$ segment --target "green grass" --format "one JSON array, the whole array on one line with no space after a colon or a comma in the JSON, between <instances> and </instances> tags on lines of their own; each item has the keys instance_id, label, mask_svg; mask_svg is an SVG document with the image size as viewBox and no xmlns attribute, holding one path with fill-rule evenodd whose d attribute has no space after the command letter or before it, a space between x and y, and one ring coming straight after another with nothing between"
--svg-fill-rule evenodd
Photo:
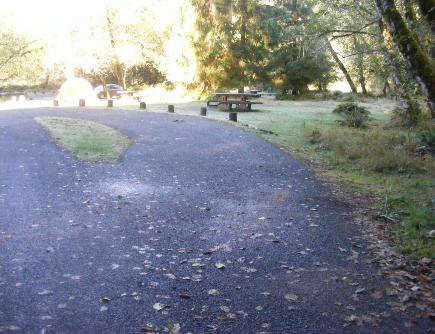
<instances>
[{"instance_id":1,"label":"green grass","mask_svg":"<svg viewBox=\"0 0 435 334\"><path fill-rule=\"evenodd\" d=\"M129 146L131 142L128 138L122 135L119 131L104 125L90 121L78 119L55 117L38 117L34 119L46 129L59 145L76 155L79 159L90 162L115 162L119 157Z\"/></svg>"}]
</instances>

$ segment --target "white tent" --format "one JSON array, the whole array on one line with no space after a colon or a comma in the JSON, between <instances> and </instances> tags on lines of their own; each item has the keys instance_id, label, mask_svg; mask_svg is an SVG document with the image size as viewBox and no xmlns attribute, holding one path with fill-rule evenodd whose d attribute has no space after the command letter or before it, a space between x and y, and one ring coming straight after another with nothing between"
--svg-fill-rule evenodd
<instances>
[{"instance_id":1,"label":"white tent","mask_svg":"<svg viewBox=\"0 0 435 334\"><path fill-rule=\"evenodd\" d=\"M69 102L78 103L79 99L84 99L88 101L95 99L95 94L92 85L86 80L82 78L72 78L65 81L62 85L57 96L57 100L64 102Z\"/></svg>"}]
</instances>

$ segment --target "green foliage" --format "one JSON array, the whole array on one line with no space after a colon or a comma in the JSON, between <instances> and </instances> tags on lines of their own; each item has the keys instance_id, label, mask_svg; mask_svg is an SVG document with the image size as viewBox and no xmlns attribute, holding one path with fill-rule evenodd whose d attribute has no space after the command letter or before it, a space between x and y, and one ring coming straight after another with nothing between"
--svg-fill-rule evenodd
<instances>
[{"instance_id":1,"label":"green foliage","mask_svg":"<svg viewBox=\"0 0 435 334\"><path fill-rule=\"evenodd\" d=\"M194 43L198 64L198 79L203 86L203 91L210 91L217 88L241 88L247 84L269 86L273 85L284 94L298 95L307 90L309 84L316 84L322 91L335 77L331 63L322 49L318 46L318 42L306 34L304 24L313 15L310 6L305 2L278 1L272 5L264 3L258 0L239 0L235 1L221 0L214 0L206 2L198 0L192 0L198 14L196 25L198 32Z\"/></svg>"},{"instance_id":2,"label":"green foliage","mask_svg":"<svg viewBox=\"0 0 435 334\"><path fill-rule=\"evenodd\" d=\"M205 2L200 0L193 0L192 3L197 12L197 19L196 23L197 33L194 43L198 66L197 73L198 79L202 85L202 91L210 91L216 88L240 88L246 84L255 81L259 74L259 69L262 65L266 50L263 27L263 10L268 9L255 0L238 0L234 1L224 0L214 0Z\"/></svg>"},{"instance_id":3,"label":"green foliage","mask_svg":"<svg viewBox=\"0 0 435 334\"><path fill-rule=\"evenodd\" d=\"M435 129L433 126L432 128L428 128L420 132L417 136L417 138L419 145L423 146L425 150L435 153Z\"/></svg>"},{"instance_id":4,"label":"green foliage","mask_svg":"<svg viewBox=\"0 0 435 334\"><path fill-rule=\"evenodd\" d=\"M269 65L272 75L272 79L280 90L285 94L290 92L294 95L298 95L307 90L309 84L316 84L321 87L325 87L332 81L331 70L332 65L322 53L316 54L308 49L306 55L299 57L297 48L285 47L273 53L271 61Z\"/></svg>"},{"instance_id":5,"label":"green foliage","mask_svg":"<svg viewBox=\"0 0 435 334\"><path fill-rule=\"evenodd\" d=\"M164 82L166 78L164 74L158 69L157 65L153 62L150 61L145 63L136 65L130 68L127 73L126 79L128 87L140 88L146 85L155 85Z\"/></svg>"},{"instance_id":6,"label":"green foliage","mask_svg":"<svg viewBox=\"0 0 435 334\"><path fill-rule=\"evenodd\" d=\"M415 206L410 209L409 213L395 230L398 241L399 249L406 254L418 259L423 257L434 258L435 256L435 245L433 241L434 235L430 235L431 231L435 230L435 214L434 210L428 207L420 206Z\"/></svg>"},{"instance_id":7,"label":"green foliage","mask_svg":"<svg viewBox=\"0 0 435 334\"><path fill-rule=\"evenodd\" d=\"M299 2L281 1L281 5L277 5L270 20L274 24L272 31L276 32L269 40L269 57L266 68L268 74L267 79L271 81L281 92L283 96L288 95L300 95L306 92L310 84L315 85L319 91L325 91L329 83L336 79L336 75L331 62L323 46L323 42L317 38L313 38L314 33L313 31L316 20L310 4L304 1Z\"/></svg>"},{"instance_id":8,"label":"green foliage","mask_svg":"<svg viewBox=\"0 0 435 334\"><path fill-rule=\"evenodd\" d=\"M139 89L143 87L162 83L166 80L166 76L161 72L156 64L150 60L144 63L131 66L125 73L125 83L128 88ZM84 71L80 68L77 72L77 75L86 79L95 86L99 85L103 82L106 83L118 83L120 82L110 66L106 68L101 68L96 70Z\"/></svg>"},{"instance_id":9,"label":"green foliage","mask_svg":"<svg viewBox=\"0 0 435 334\"><path fill-rule=\"evenodd\" d=\"M357 103L358 102L358 98L357 98L356 94L350 94L343 96L341 100L343 102L353 103Z\"/></svg>"},{"instance_id":10,"label":"green foliage","mask_svg":"<svg viewBox=\"0 0 435 334\"><path fill-rule=\"evenodd\" d=\"M403 132L394 129L390 130L385 130L377 128L370 130L364 130L352 128L345 128L339 127L321 131L321 134L308 134L308 141L311 142L319 143L321 147L333 153L331 157L333 162L338 165L352 165L356 164L366 170L380 173L385 172L393 172L432 173L435 169L435 161L427 157L421 157L415 154L416 146L416 141L415 137Z\"/></svg>"},{"instance_id":11,"label":"green foliage","mask_svg":"<svg viewBox=\"0 0 435 334\"><path fill-rule=\"evenodd\" d=\"M310 144L317 144L321 143L321 139L322 135L320 130L318 129L313 129L313 130L309 132L307 136L308 136L308 140Z\"/></svg>"},{"instance_id":12,"label":"green foliage","mask_svg":"<svg viewBox=\"0 0 435 334\"><path fill-rule=\"evenodd\" d=\"M357 128L361 128L366 127L368 122L370 119L370 112L364 107L360 106L354 102L345 102L338 105L333 111L333 113L337 114L344 119L340 122L344 125L351 127Z\"/></svg>"},{"instance_id":13,"label":"green foliage","mask_svg":"<svg viewBox=\"0 0 435 334\"><path fill-rule=\"evenodd\" d=\"M421 110L419 105L417 101L413 98L409 98L405 105L400 106L396 106L392 111L392 120L395 125L409 128L417 125L421 119Z\"/></svg>"},{"instance_id":14,"label":"green foliage","mask_svg":"<svg viewBox=\"0 0 435 334\"><path fill-rule=\"evenodd\" d=\"M0 83L15 84L21 84L30 85L38 83L44 78L45 74L44 62L45 60L45 50L43 46L35 40L31 40L26 37L10 31L6 32L0 32Z\"/></svg>"}]
</instances>

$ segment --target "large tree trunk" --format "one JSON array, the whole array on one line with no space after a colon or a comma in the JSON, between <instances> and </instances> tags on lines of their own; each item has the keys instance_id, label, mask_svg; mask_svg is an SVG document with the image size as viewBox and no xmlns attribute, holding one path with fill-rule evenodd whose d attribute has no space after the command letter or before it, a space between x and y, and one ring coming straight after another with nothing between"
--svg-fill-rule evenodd
<instances>
[{"instance_id":1,"label":"large tree trunk","mask_svg":"<svg viewBox=\"0 0 435 334\"><path fill-rule=\"evenodd\" d=\"M421 112L419 107L406 83L404 71L397 58L400 57L393 45L392 36L386 28L382 20L379 20L379 26L382 36L384 37L385 45L383 52L385 61L391 67L391 75L395 91L402 107L406 112L408 120L411 126L417 122Z\"/></svg>"},{"instance_id":2,"label":"large tree trunk","mask_svg":"<svg viewBox=\"0 0 435 334\"><path fill-rule=\"evenodd\" d=\"M423 16L425 16L427 20L433 34L435 34L435 0L417 0L418 5Z\"/></svg>"},{"instance_id":3,"label":"large tree trunk","mask_svg":"<svg viewBox=\"0 0 435 334\"><path fill-rule=\"evenodd\" d=\"M414 35L408 28L403 18L400 13L396 8L394 0L376 0L376 5L379 17L385 22L388 29L391 34L396 45L408 64L415 79L418 83L427 99L430 110L431 110L432 118L435 118L435 69L432 62L424 51L420 47Z\"/></svg>"},{"instance_id":4,"label":"large tree trunk","mask_svg":"<svg viewBox=\"0 0 435 334\"><path fill-rule=\"evenodd\" d=\"M333 58L344 75L353 93L357 93L357 89L349 73L333 48L328 38L325 38L326 44L327 47Z\"/></svg>"},{"instance_id":5,"label":"large tree trunk","mask_svg":"<svg viewBox=\"0 0 435 334\"><path fill-rule=\"evenodd\" d=\"M404 12L406 20L408 24L411 28L414 27L417 21L416 12L415 14L414 6L414 2L409 0L404 0L406 1L403 1L404 8Z\"/></svg>"}]
</instances>

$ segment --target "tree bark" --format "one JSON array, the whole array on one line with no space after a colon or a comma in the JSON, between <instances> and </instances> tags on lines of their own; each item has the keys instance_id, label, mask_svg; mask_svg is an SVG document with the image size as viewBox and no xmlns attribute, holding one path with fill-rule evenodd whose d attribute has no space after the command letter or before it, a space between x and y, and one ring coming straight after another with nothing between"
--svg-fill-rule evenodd
<instances>
[{"instance_id":1,"label":"tree bark","mask_svg":"<svg viewBox=\"0 0 435 334\"><path fill-rule=\"evenodd\" d=\"M353 93L357 93L357 89L349 73L333 48L328 38L325 38L326 44L327 47L333 58L344 75Z\"/></svg>"},{"instance_id":2,"label":"tree bark","mask_svg":"<svg viewBox=\"0 0 435 334\"><path fill-rule=\"evenodd\" d=\"M403 1L404 7L404 11L405 17L407 21L409 26L412 28L416 24L417 20L416 14L414 9L414 5L413 1L409 0L405 0Z\"/></svg>"},{"instance_id":3,"label":"tree bark","mask_svg":"<svg viewBox=\"0 0 435 334\"><path fill-rule=\"evenodd\" d=\"M379 20L379 27L385 42L384 52L384 58L386 62L392 70L391 75L395 91L403 109L406 112L407 118L411 124L416 124L421 113L420 109L412 94L407 86L405 76L397 58L399 56L396 52L396 48L392 47L394 45L391 35L384 24L382 20ZM387 79L385 83L389 83Z\"/></svg>"},{"instance_id":4,"label":"tree bark","mask_svg":"<svg viewBox=\"0 0 435 334\"><path fill-rule=\"evenodd\" d=\"M414 78L418 83L427 99L429 107L431 111L432 118L435 118L435 69L433 64L424 51L420 47L414 35L408 28L403 18L397 9L394 0L376 0L376 5L379 17L384 21L390 32L396 45L408 64Z\"/></svg>"},{"instance_id":5,"label":"tree bark","mask_svg":"<svg viewBox=\"0 0 435 334\"><path fill-rule=\"evenodd\" d=\"M245 60L246 53L247 25L246 18L247 20L246 14L247 16L247 0L241 0L241 5L240 9L241 15L240 40L240 47L241 61ZM243 66L242 66L239 61L239 63L240 86L238 90L240 94L244 92L245 79L245 75Z\"/></svg>"},{"instance_id":6,"label":"tree bark","mask_svg":"<svg viewBox=\"0 0 435 334\"><path fill-rule=\"evenodd\" d=\"M388 92L391 91L390 85L389 84L388 79L385 79L384 84L382 91L383 96L385 97L389 96Z\"/></svg>"},{"instance_id":7,"label":"tree bark","mask_svg":"<svg viewBox=\"0 0 435 334\"><path fill-rule=\"evenodd\" d=\"M368 94L366 87L366 82L364 74L364 59L362 53L358 51L360 51L360 45L357 39L358 38L355 34L353 37L354 41L354 48L357 53L356 57L357 57L358 80L360 84L361 88L363 94L366 95Z\"/></svg>"},{"instance_id":8,"label":"tree bark","mask_svg":"<svg viewBox=\"0 0 435 334\"><path fill-rule=\"evenodd\" d=\"M433 35L434 33L435 35L435 0L417 0L417 3L423 16L425 16L431 29Z\"/></svg>"},{"instance_id":9,"label":"tree bark","mask_svg":"<svg viewBox=\"0 0 435 334\"><path fill-rule=\"evenodd\" d=\"M113 15L107 7L106 10L106 15L107 27L114 59L114 73L116 77L118 82L116 83L123 85L123 88L126 89L125 85L124 66L120 61L118 56L117 53L117 44L115 36L115 31L112 20L112 15Z\"/></svg>"}]
</instances>

